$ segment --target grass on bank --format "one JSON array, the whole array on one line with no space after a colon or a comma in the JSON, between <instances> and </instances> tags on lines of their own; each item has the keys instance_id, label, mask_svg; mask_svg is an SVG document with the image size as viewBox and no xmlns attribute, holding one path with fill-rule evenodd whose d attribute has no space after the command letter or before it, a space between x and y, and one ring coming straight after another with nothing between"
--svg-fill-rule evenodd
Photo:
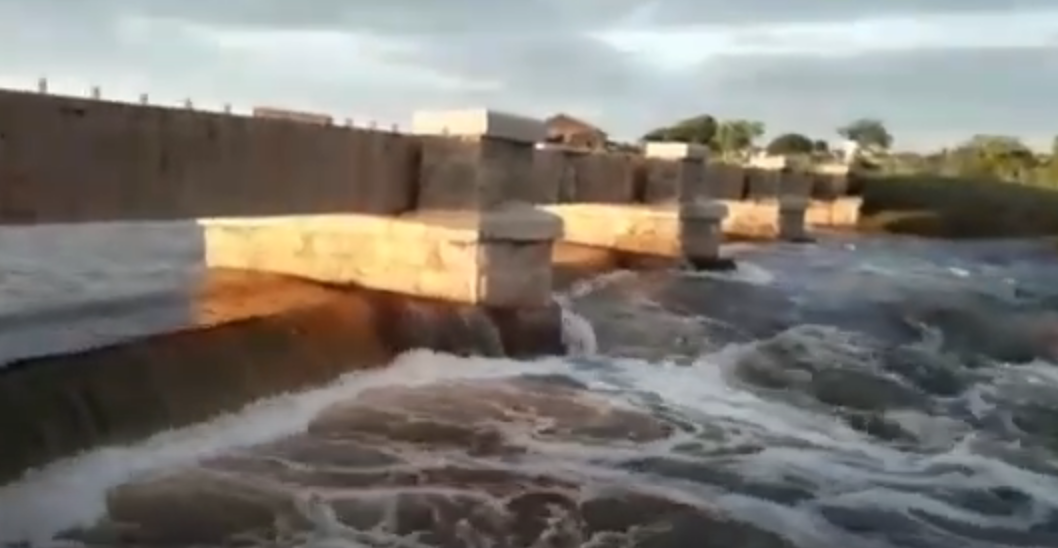
<instances>
[{"instance_id":1,"label":"grass on bank","mask_svg":"<svg viewBox=\"0 0 1058 548\"><path fill-rule=\"evenodd\" d=\"M979 180L933 175L890 175L877 174L857 176L852 183L853 189L863 196L860 225L864 230L954 239L1033 237L1058 235L1058 189L992 180Z\"/></svg>"}]
</instances>

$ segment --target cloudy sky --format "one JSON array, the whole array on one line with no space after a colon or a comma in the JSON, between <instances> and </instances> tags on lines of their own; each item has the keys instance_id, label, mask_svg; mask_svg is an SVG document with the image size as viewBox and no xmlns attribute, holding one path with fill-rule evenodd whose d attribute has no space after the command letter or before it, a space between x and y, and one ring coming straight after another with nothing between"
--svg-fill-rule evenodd
<instances>
[{"instance_id":1,"label":"cloudy sky","mask_svg":"<svg viewBox=\"0 0 1058 548\"><path fill-rule=\"evenodd\" d=\"M763 120L772 134L794 129L833 140L836 126L860 116L886 119L901 148L919 148L959 140L972 133L1016 134L1041 147L1058 134L1058 0L637 0L0 0L0 86L30 88L45 74L56 91L82 94L97 83L107 96L130 100L147 91L156 102L176 104L187 96L206 109L229 102L241 108L262 104L323 111L360 121L405 122L415 108L485 106L543 117L561 110L591 120L619 137L632 138L657 125L702 112Z\"/></svg>"}]
</instances>

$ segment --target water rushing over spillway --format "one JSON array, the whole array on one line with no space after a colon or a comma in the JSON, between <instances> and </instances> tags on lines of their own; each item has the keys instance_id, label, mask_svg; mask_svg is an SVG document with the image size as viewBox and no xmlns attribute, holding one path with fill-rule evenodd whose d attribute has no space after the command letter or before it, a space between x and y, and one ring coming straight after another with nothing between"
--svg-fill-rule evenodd
<instances>
[{"instance_id":1,"label":"water rushing over spillway","mask_svg":"<svg viewBox=\"0 0 1058 548\"><path fill-rule=\"evenodd\" d=\"M614 273L577 285L561 296L569 357L524 361L457 357L420 351L405 354L383 371L349 374L323 388L258 401L238 412L125 447L100 448L54 464L0 489L0 543L29 540L47 546L57 538L73 545L197 546L604 547L1041 547L1058 545L1058 266L1052 250L1037 242L954 243L851 237L805 246L771 245L736 249L740 270L719 274L683 272Z\"/></svg>"}]
</instances>

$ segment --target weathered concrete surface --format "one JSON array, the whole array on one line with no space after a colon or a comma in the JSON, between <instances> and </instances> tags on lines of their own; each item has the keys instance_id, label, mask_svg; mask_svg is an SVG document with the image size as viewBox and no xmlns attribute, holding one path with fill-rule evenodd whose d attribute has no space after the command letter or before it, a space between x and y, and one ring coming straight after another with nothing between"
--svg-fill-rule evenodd
<instances>
[{"instance_id":1,"label":"weathered concrete surface","mask_svg":"<svg viewBox=\"0 0 1058 548\"><path fill-rule=\"evenodd\" d=\"M419 209L491 209L514 201L535 202L536 195L533 186L533 149L530 145L499 139L483 139L424 136L422 140L420 171L415 202Z\"/></svg>"},{"instance_id":2,"label":"weathered concrete surface","mask_svg":"<svg viewBox=\"0 0 1058 548\"><path fill-rule=\"evenodd\" d=\"M630 154L591 152L551 146L538 146L535 155L531 183L537 190L532 202L541 204L570 203L627 204L635 201L636 188L640 186L642 158Z\"/></svg>"},{"instance_id":3,"label":"weathered concrete surface","mask_svg":"<svg viewBox=\"0 0 1058 548\"><path fill-rule=\"evenodd\" d=\"M720 223L726 213L726 208L717 204L700 204L693 206L665 205L571 204L549 205L545 209L561 218L564 226L562 239L564 243L645 255L673 258L714 259L718 257L721 242Z\"/></svg>"},{"instance_id":4,"label":"weathered concrete surface","mask_svg":"<svg viewBox=\"0 0 1058 548\"><path fill-rule=\"evenodd\" d=\"M809 227L841 229L855 229L860 223L860 212L863 201L861 197L853 196L845 196L836 199L826 200L812 200L806 214L806 223Z\"/></svg>"},{"instance_id":5,"label":"weathered concrete surface","mask_svg":"<svg viewBox=\"0 0 1058 548\"><path fill-rule=\"evenodd\" d=\"M338 212L392 214L408 210L412 203L418 140L411 136L279 119L259 118L0 90L0 224L22 224L129 220L166 220L222 216L316 214Z\"/></svg>"},{"instance_id":6,"label":"weathered concrete surface","mask_svg":"<svg viewBox=\"0 0 1058 548\"><path fill-rule=\"evenodd\" d=\"M729 212L722 225L724 235L734 239L766 240L785 239L795 240L805 238L805 218L808 201L802 198L792 197L785 197L781 199L747 201L731 200L723 201Z\"/></svg>"},{"instance_id":7,"label":"weathered concrete surface","mask_svg":"<svg viewBox=\"0 0 1058 548\"><path fill-rule=\"evenodd\" d=\"M501 140L530 145L544 141L547 135L547 127L543 121L519 115L482 108L452 110L434 110L417 111L413 113L412 132L418 135L425 135L478 138L482 139Z\"/></svg>"},{"instance_id":8,"label":"weathered concrete surface","mask_svg":"<svg viewBox=\"0 0 1058 548\"><path fill-rule=\"evenodd\" d=\"M212 267L239 268L286 274L329 283L355 284L365 287L451 301L501 307L542 307L551 302L551 245L561 234L561 221L552 215L528 206L489 211L429 211L397 217L360 215L309 216L203 220L206 264Z\"/></svg>"}]
</instances>

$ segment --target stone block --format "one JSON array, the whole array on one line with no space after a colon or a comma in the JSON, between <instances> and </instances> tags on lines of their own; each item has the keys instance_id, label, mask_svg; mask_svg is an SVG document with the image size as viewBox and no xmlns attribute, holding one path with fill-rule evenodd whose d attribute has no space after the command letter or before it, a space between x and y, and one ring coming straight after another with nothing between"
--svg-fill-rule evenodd
<instances>
[{"instance_id":1,"label":"stone block","mask_svg":"<svg viewBox=\"0 0 1058 548\"><path fill-rule=\"evenodd\" d=\"M643 255L673 258L714 259L718 257L721 238L720 223L727 209L715 204L651 205L603 204L578 203L549 206L545 208L562 219L564 227L563 242L578 245Z\"/></svg>"},{"instance_id":2,"label":"stone block","mask_svg":"<svg viewBox=\"0 0 1058 548\"><path fill-rule=\"evenodd\" d=\"M542 141L546 138L547 129L544 122L527 117L481 108L443 111L417 111L413 114L412 132L419 135L432 135L496 139L526 144L532 144Z\"/></svg>"},{"instance_id":3,"label":"stone block","mask_svg":"<svg viewBox=\"0 0 1058 548\"><path fill-rule=\"evenodd\" d=\"M329 283L349 284L398 293L494 307L547 307L551 297L551 243L561 235L561 221L553 215L528 207L487 211L427 211L408 216L330 215L202 220L207 266L247 269L286 274Z\"/></svg>"},{"instance_id":4,"label":"stone block","mask_svg":"<svg viewBox=\"0 0 1058 548\"><path fill-rule=\"evenodd\" d=\"M809 237L806 228L806 214L810 203L807 198L790 196L785 196L779 199L778 210L779 215L778 238L787 241L804 241Z\"/></svg>"},{"instance_id":5,"label":"stone block","mask_svg":"<svg viewBox=\"0 0 1058 548\"><path fill-rule=\"evenodd\" d=\"M708 148L703 145L690 143L674 142L647 142L644 149L644 155L648 158L671 160L703 160L707 158L708 154Z\"/></svg>"},{"instance_id":6,"label":"stone block","mask_svg":"<svg viewBox=\"0 0 1058 548\"><path fill-rule=\"evenodd\" d=\"M777 201L755 201L725 200L724 202L730 210L722 223L722 229L725 235L738 239L773 239L779 236L779 205Z\"/></svg>"},{"instance_id":7,"label":"stone block","mask_svg":"<svg viewBox=\"0 0 1058 548\"><path fill-rule=\"evenodd\" d=\"M720 258L720 249L723 242L722 222L728 214L728 207L720 202L699 202L683 203L680 207L680 238L683 257L693 265L700 266L714 263Z\"/></svg>"}]
</instances>

